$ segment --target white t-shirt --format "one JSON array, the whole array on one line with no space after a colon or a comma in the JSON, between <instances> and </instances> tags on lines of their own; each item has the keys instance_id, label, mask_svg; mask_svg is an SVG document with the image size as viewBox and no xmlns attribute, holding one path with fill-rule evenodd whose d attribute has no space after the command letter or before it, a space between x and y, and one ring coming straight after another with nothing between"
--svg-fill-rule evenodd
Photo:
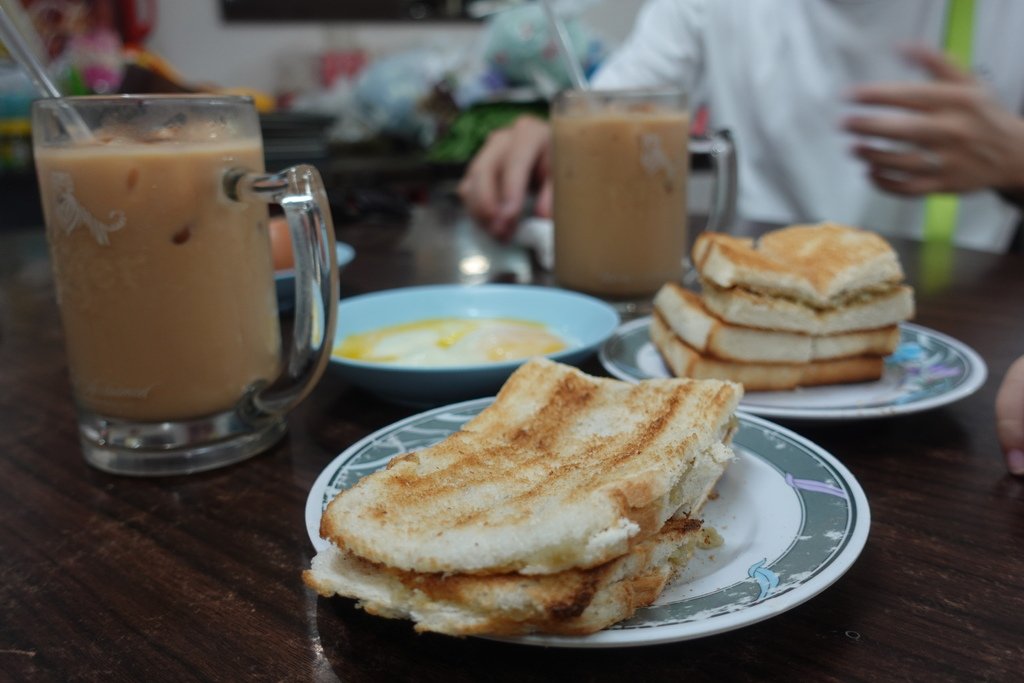
<instances>
[{"instance_id":1,"label":"white t-shirt","mask_svg":"<svg viewBox=\"0 0 1024 683\"><path fill-rule=\"evenodd\" d=\"M844 94L854 84L880 81L923 80L927 76L903 61L897 48L914 43L943 48L948 3L942 0L647 0L630 37L602 67L592 83L596 89L679 85L691 93L691 108L708 105L710 127L730 129L736 144L739 176L739 215L751 221L782 222L833 220L872 229L890 236L921 237L924 202L878 191L870 182L865 164L850 153L854 138L840 129L841 119L856 111ZM1020 0L977 0L975 7L972 70L1010 111L1024 113L1024 3ZM989 190L960 195L956 244L988 251L1006 251L1019 219L1018 211Z\"/></svg>"}]
</instances>

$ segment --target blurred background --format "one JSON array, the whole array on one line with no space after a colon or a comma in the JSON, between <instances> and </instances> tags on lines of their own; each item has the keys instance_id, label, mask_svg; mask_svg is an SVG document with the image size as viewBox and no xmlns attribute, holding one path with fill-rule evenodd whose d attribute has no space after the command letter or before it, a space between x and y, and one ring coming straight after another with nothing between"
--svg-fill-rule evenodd
<instances>
[{"instance_id":1,"label":"blurred background","mask_svg":"<svg viewBox=\"0 0 1024 683\"><path fill-rule=\"evenodd\" d=\"M301 161L317 165L329 188L337 222L376 213L398 216L448 179L452 185L488 132L526 111L546 116L548 99L570 82L539 3L532 0L203 0L0 0L66 94L185 92L229 93L251 95L261 115L269 171ZM42 225L32 166L28 112L35 94L28 79L0 47L0 190L2 226ZM572 48L586 71L592 72L629 31L642 0L555 0L555 6L571 35Z\"/></svg>"}]
</instances>

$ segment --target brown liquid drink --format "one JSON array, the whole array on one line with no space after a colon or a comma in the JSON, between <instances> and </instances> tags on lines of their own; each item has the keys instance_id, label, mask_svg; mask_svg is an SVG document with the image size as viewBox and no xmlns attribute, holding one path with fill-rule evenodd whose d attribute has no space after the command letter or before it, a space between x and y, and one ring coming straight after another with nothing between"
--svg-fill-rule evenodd
<instances>
[{"instance_id":1,"label":"brown liquid drink","mask_svg":"<svg viewBox=\"0 0 1024 683\"><path fill-rule=\"evenodd\" d=\"M232 202L224 196L220 178L233 166L262 172L263 156L259 139L214 142L124 142L37 149L35 157L65 336L71 376L79 408L106 417L150 422L198 417L232 409L255 381L273 381L280 374L280 335L264 204Z\"/></svg>"},{"instance_id":2,"label":"brown liquid drink","mask_svg":"<svg viewBox=\"0 0 1024 683\"><path fill-rule=\"evenodd\" d=\"M564 286L610 297L648 296L667 281L680 279L687 240L686 225L689 124L685 104L620 101L607 92L608 101L586 100L556 107L553 118L553 164L556 279Z\"/></svg>"},{"instance_id":3,"label":"brown liquid drink","mask_svg":"<svg viewBox=\"0 0 1024 683\"><path fill-rule=\"evenodd\" d=\"M270 175L264 172L260 119L251 100L242 97L156 94L37 99L32 106L33 145L77 414L78 431L85 461L99 469L118 474L153 476L188 474L236 463L268 449L287 432L286 414L312 390L329 361L337 313L338 279L329 202L317 169L299 164ZM287 217L295 255L293 319L287 344L281 338L268 230L267 203L279 204ZM289 348L286 364L280 351Z\"/></svg>"}]
</instances>

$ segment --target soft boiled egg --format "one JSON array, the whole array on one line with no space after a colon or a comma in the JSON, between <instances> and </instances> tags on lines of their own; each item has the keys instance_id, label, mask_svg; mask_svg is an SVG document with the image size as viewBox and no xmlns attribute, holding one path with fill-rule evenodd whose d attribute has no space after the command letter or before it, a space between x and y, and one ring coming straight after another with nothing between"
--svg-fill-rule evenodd
<instances>
[{"instance_id":1,"label":"soft boiled egg","mask_svg":"<svg viewBox=\"0 0 1024 683\"><path fill-rule=\"evenodd\" d=\"M436 318L389 326L347 337L334 348L333 355L342 358L359 361L421 366L449 366L499 362L552 353L565 349L567 343L540 323L522 320L493 318Z\"/></svg>"},{"instance_id":2,"label":"soft boiled egg","mask_svg":"<svg viewBox=\"0 0 1024 683\"><path fill-rule=\"evenodd\" d=\"M273 264L274 270L289 270L294 268L294 257L291 237L287 220L284 216L278 216L268 219L268 230L271 246Z\"/></svg>"}]
</instances>

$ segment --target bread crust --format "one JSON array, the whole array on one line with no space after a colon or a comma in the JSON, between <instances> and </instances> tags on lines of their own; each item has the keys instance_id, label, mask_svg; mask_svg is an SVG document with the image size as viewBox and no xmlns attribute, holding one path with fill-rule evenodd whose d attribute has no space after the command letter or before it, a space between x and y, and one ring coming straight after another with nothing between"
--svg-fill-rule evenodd
<instances>
[{"instance_id":1,"label":"bread crust","mask_svg":"<svg viewBox=\"0 0 1024 683\"><path fill-rule=\"evenodd\" d=\"M680 499L688 476L705 462L722 456L714 447L726 439L743 388L736 383L651 380L636 384L588 376L575 368L535 358L518 369L505 384L494 403L441 444L395 459L387 469L366 477L331 501L321 521L321 535L338 547L377 564L422 573L498 574L502 573L543 574L596 566L622 555L658 531L680 507L691 508L695 501Z\"/></svg>"},{"instance_id":2,"label":"bread crust","mask_svg":"<svg viewBox=\"0 0 1024 683\"><path fill-rule=\"evenodd\" d=\"M874 232L833 223L822 223L814 225L796 225L766 233L757 240L734 237L723 233L705 232L698 236L692 251L693 261L702 279L724 289L736 287L775 297L787 297L817 308L834 308L845 305L850 299L866 292L889 290L904 279L904 274L896 254L886 240Z\"/></svg>"},{"instance_id":3,"label":"bread crust","mask_svg":"<svg viewBox=\"0 0 1024 683\"><path fill-rule=\"evenodd\" d=\"M665 322L687 345L699 353L725 360L744 362L799 363L867 355L888 355L894 351L899 342L900 336L898 325L893 324L877 329L863 329L826 335L760 329L739 325L720 319L706 307L700 295L675 283L666 283L655 296L654 307Z\"/></svg>"},{"instance_id":4,"label":"bread crust","mask_svg":"<svg viewBox=\"0 0 1024 683\"><path fill-rule=\"evenodd\" d=\"M798 363L745 362L725 359L703 354L691 347L672 330L662 316L656 311L652 318L650 329L651 340L672 372L679 377L728 379L743 384L746 391L767 391L788 390L801 387L870 381L878 380L884 372L884 358L880 356L862 356Z\"/></svg>"},{"instance_id":5,"label":"bread crust","mask_svg":"<svg viewBox=\"0 0 1024 683\"><path fill-rule=\"evenodd\" d=\"M913 318L915 314L914 292L910 286L900 285L886 291L869 294L844 306L827 309L818 309L798 301L752 292L739 287L724 289L705 282L702 291L702 302L707 310L723 321L733 324L765 330L784 331L815 335L829 335L890 326Z\"/></svg>"},{"instance_id":6,"label":"bread crust","mask_svg":"<svg viewBox=\"0 0 1024 683\"><path fill-rule=\"evenodd\" d=\"M484 575L405 572L367 561L333 546L319 553L303 576L304 582L324 597L338 595L356 599L360 607L372 614L385 617L413 619L417 631L429 631L457 635L515 635L539 632L568 635L590 634L631 616L640 608L651 604L688 561L700 536L701 522L694 518L671 519L658 533L633 547L627 554L588 569L572 569L554 574L526 576L517 573Z\"/></svg>"}]
</instances>

